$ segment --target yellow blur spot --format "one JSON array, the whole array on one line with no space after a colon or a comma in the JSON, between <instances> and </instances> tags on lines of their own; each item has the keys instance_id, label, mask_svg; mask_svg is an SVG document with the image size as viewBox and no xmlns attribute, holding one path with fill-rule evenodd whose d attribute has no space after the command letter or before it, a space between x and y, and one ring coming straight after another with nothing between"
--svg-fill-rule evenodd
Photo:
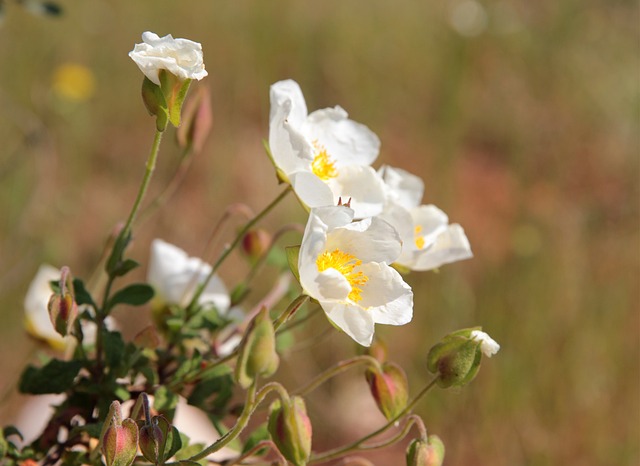
<instances>
[{"instance_id":1,"label":"yellow blur spot","mask_svg":"<svg viewBox=\"0 0 640 466\"><path fill-rule=\"evenodd\" d=\"M95 92L96 82L94 75L90 69L80 64L63 64L55 69L52 81L52 89L57 96L65 99L79 102L87 100L92 97Z\"/></svg>"},{"instance_id":2,"label":"yellow blur spot","mask_svg":"<svg viewBox=\"0 0 640 466\"><path fill-rule=\"evenodd\" d=\"M418 225L414 227L414 240L417 248L419 249L423 249L425 245L425 240L423 236L421 236L422 230L423 230L422 226Z\"/></svg>"},{"instance_id":3,"label":"yellow blur spot","mask_svg":"<svg viewBox=\"0 0 640 466\"><path fill-rule=\"evenodd\" d=\"M319 271L321 272L331 268L335 269L345 277L351 286L352 289L348 296L349 299L356 302L361 300L362 287L369 279L362 271L354 271L354 269L363 263L352 255L336 249L332 252L326 251L318 256L316 262Z\"/></svg>"}]
</instances>

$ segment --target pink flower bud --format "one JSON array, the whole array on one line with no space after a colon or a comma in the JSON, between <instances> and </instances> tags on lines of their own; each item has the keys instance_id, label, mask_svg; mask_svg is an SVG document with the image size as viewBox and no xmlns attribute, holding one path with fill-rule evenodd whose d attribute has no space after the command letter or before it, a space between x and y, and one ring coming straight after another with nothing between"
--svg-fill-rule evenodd
<instances>
[{"instance_id":1,"label":"pink flower bud","mask_svg":"<svg viewBox=\"0 0 640 466\"><path fill-rule=\"evenodd\" d=\"M443 463L445 452L445 448L443 443L440 438L434 435L430 435L427 439L428 440L418 439L413 440L408 446L406 454L406 462L407 466L441 466Z\"/></svg>"},{"instance_id":2,"label":"pink flower bud","mask_svg":"<svg viewBox=\"0 0 640 466\"><path fill-rule=\"evenodd\" d=\"M370 387L372 395L377 405L387 420L395 419L407 407L408 397L408 382L405 372L398 365L388 362L382 364L380 373L369 369L366 373L366 377Z\"/></svg>"},{"instance_id":3,"label":"pink flower bud","mask_svg":"<svg viewBox=\"0 0 640 466\"><path fill-rule=\"evenodd\" d=\"M312 433L312 426L306 412L306 407L303 399L297 396L285 401L277 400L271 405L268 423L268 429L274 442L284 457L296 466L305 466L310 456L311 449Z\"/></svg>"},{"instance_id":4,"label":"pink flower bud","mask_svg":"<svg viewBox=\"0 0 640 466\"><path fill-rule=\"evenodd\" d=\"M75 300L72 281L70 271L68 267L61 268L61 276L59 284L59 291L53 294L50 299L48 305L49 316L56 331L62 336L68 335L71 331L78 315L78 308Z\"/></svg>"},{"instance_id":5,"label":"pink flower bud","mask_svg":"<svg viewBox=\"0 0 640 466\"><path fill-rule=\"evenodd\" d=\"M270 234L266 231L262 229L254 229L247 232L242 241L242 250L253 264L256 261L269 249L272 240Z\"/></svg>"},{"instance_id":6,"label":"pink flower bud","mask_svg":"<svg viewBox=\"0 0 640 466\"><path fill-rule=\"evenodd\" d=\"M151 420L140 428L139 446L142 453L145 458L152 463L156 464L164 461L164 456L168 435L171 429L170 423L162 416L154 416Z\"/></svg>"},{"instance_id":7,"label":"pink flower bud","mask_svg":"<svg viewBox=\"0 0 640 466\"><path fill-rule=\"evenodd\" d=\"M115 416L112 423L106 431L102 440L102 451L105 457L106 466L128 466L132 464L136 456L138 448L138 427L134 420L128 418L119 423Z\"/></svg>"},{"instance_id":8,"label":"pink flower bud","mask_svg":"<svg viewBox=\"0 0 640 466\"><path fill-rule=\"evenodd\" d=\"M179 146L184 149L191 148L194 153L199 153L202 149L212 127L212 113L209 90L206 86L202 86L197 89L195 94L186 101L183 108L182 123L177 130L176 134Z\"/></svg>"}]
</instances>

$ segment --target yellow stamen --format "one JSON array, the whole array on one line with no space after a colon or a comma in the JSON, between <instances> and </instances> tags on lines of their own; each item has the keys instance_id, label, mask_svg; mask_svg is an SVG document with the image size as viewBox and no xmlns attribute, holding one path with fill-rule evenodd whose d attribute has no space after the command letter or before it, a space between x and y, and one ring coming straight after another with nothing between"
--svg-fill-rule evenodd
<instances>
[{"instance_id":1,"label":"yellow stamen","mask_svg":"<svg viewBox=\"0 0 640 466\"><path fill-rule=\"evenodd\" d=\"M338 174L334 161L328 154L325 147L320 145L314 140L313 144L316 150L316 155L311 165L312 171L314 174L324 181L327 181L332 178L335 178Z\"/></svg>"},{"instance_id":2,"label":"yellow stamen","mask_svg":"<svg viewBox=\"0 0 640 466\"><path fill-rule=\"evenodd\" d=\"M351 285L352 289L347 298L355 302L361 300L362 287L369 279L362 271L354 271L354 269L363 263L351 254L336 249L332 252L326 251L318 256L316 262L319 271L321 272L331 268L335 269L343 275Z\"/></svg>"},{"instance_id":3,"label":"yellow stamen","mask_svg":"<svg viewBox=\"0 0 640 466\"><path fill-rule=\"evenodd\" d=\"M422 226L418 225L414 227L414 240L416 245L418 249L423 249L425 245L425 239L421 235L423 229Z\"/></svg>"}]
</instances>

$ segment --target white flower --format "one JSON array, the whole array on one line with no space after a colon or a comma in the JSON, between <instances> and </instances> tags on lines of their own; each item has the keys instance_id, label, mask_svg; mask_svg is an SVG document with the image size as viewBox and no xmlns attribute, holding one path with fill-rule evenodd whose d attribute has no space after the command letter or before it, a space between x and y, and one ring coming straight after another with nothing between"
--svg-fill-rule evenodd
<instances>
[{"instance_id":1,"label":"white flower","mask_svg":"<svg viewBox=\"0 0 640 466\"><path fill-rule=\"evenodd\" d=\"M403 242L403 248L400 257L395 261L399 265L417 271L431 270L445 264L473 257L469 242L461 226L457 224L449 224L448 217L443 211L433 205L420 205L423 194L424 186L420 178L403 170L387 166L383 166L380 170L380 174L385 183L387 199L384 210L380 217L388 222L397 229Z\"/></svg>"},{"instance_id":2,"label":"white flower","mask_svg":"<svg viewBox=\"0 0 640 466\"><path fill-rule=\"evenodd\" d=\"M482 331L478 330L473 330L470 335L471 339L480 342L480 348L482 352L485 356L490 357L497 353L501 346L486 333Z\"/></svg>"},{"instance_id":3,"label":"white flower","mask_svg":"<svg viewBox=\"0 0 640 466\"><path fill-rule=\"evenodd\" d=\"M319 302L330 321L362 345L369 346L374 335L374 323L401 325L411 322L413 311L413 294L411 289L403 280L399 273L388 265L396 259L401 249L400 239L392 226L377 218L369 218L353 223L354 211L342 205L312 209L301 244L298 264L301 284L305 293Z\"/></svg>"},{"instance_id":4,"label":"white flower","mask_svg":"<svg viewBox=\"0 0 640 466\"><path fill-rule=\"evenodd\" d=\"M29 287L24 301L25 319L25 327L28 333L34 337L45 342L55 350L64 351L74 347L76 340L71 336L63 337L56 332L50 318L48 308L49 300L53 292L50 286L51 281L60 281L61 271L51 265L43 264L39 268ZM85 344L94 344L96 339L96 324L86 321L82 321L83 339ZM112 318L108 317L105 321L107 328L113 329L117 327ZM79 309L81 314L83 309Z\"/></svg>"},{"instance_id":5,"label":"white flower","mask_svg":"<svg viewBox=\"0 0 640 466\"><path fill-rule=\"evenodd\" d=\"M299 199L309 208L336 205L341 197L344 203L351 199L351 206L355 212L355 218L373 217L382 211L384 200L384 187L381 179L370 166L378 156L380 142L377 136L365 126L349 119L346 111L339 106L315 111L308 115L305 100L298 84L290 79L271 85L270 97L271 103L269 144L274 162L285 180L290 183Z\"/></svg>"},{"instance_id":6,"label":"white flower","mask_svg":"<svg viewBox=\"0 0 640 466\"><path fill-rule=\"evenodd\" d=\"M136 45L129 55L148 79L160 86L159 72L163 68L181 80L192 79L200 80L208 74L204 66L202 48L201 44L190 40L181 38L175 39L170 35L160 38L157 34L147 31L142 34L143 43Z\"/></svg>"},{"instance_id":7,"label":"white flower","mask_svg":"<svg viewBox=\"0 0 640 466\"><path fill-rule=\"evenodd\" d=\"M154 306L159 307L165 304L176 304L182 306L188 305L198 285L204 282L211 271L211 266L198 258L189 257L185 251L164 241L157 239L152 242L147 281L155 289ZM230 304L230 297L224 284L218 276L214 275L199 298L198 303L203 306L212 305L223 315L228 311Z\"/></svg>"}]
</instances>

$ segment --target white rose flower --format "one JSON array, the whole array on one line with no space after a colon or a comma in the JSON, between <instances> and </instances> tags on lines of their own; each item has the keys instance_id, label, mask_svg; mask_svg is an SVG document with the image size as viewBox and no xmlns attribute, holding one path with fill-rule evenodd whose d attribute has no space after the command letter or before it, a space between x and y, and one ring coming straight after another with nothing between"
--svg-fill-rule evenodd
<instances>
[{"instance_id":1,"label":"white rose flower","mask_svg":"<svg viewBox=\"0 0 640 466\"><path fill-rule=\"evenodd\" d=\"M378 156L380 142L377 136L365 126L349 119L346 111L339 106L315 111L308 114L305 100L298 84L291 80L284 80L271 85L270 98L271 102L269 144L274 162L286 182L290 183L301 202L310 208L335 205L341 197L344 203L350 199L356 218L375 216L382 211L384 200L384 184L371 165Z\"/></svg>"},{"instance_id":2,"label":"white rose flower","mask_svg":"<svg viewBox=\"0 0 640 466\"><path fill-rule=\"evenodd\" d=\"M369 346L372 341L375 324L403 325L411 321L413 312L413 294L411 289L403 280L399 273L388 265L398 257L401 249L400 238L392 226L379 218L369 218L353 223L354 211L350 208L342 206L312 208L301 244L298 265L301 284L305 293L319 302L330 321L363 346Z\"/></svg>"},{"instance_id":3,"label":"white rose flower","mask_svg":"<svg viewBox=\"0 0 640 466\"><path fill-rule=\"evenodd\" d=\"M151 254L147 279L149 284L153 287L156 293L151 306L158 308L166 304L176 304L182 306L188 305L198 285L204 282L211 271L211 266L198 258L188 256L186 252L179 248L164 241L157 239L151 243ZM230 306L230 299L229 294L223 282L218 276L214 275L199 298L198 303L203 306L212 305L222 314L226 314Z\"/></svg>"},{"instance_id":4,"label":"white rose flower","mask_svg":"<svg viewBox=\"0 0 640 466\"><path fill-rule=\"evenodd\" d=\"M437 268L445 264L473 257L469 242L462 227L457 224L449 224L448 217L443 211L433 205L420 205L424 189L423 183L420 178L401 169L384 166L378 171L385 183L386 194L387 198L383 213L379 216L397 229L403 242L403 248L400 257L395 261L399 265L417 271L424 271Z\"/></svg>"},{"instance_id":5,"label":"white rose flower","mask_svg":"<svg viewBox=\"0 0 640 466\"><path fill-rule=\"evenodd\" d=\"M161 38L156 34L148 31L142 34L143 43L136 45L129 55L148 79L157 85L160 85L159 73L163 68L181 80L191 79L200 80L208 75L204 66L202 48L201 44L190 40L181 38L175 39L169 34Z\"/></svg>"},{"instance_id":6,"label":"white rose flower","mask_svg":"<svg viewBox=\"0 0 640 466\"><path fill-rule=\"evenodd\" d=\"M482 352L485 356L490 357L497 353L501 346L486 333L482 331L478 330L473 330L470 335L471 339L480 342L480 348Z\"/></svg>"}]
</instances>

